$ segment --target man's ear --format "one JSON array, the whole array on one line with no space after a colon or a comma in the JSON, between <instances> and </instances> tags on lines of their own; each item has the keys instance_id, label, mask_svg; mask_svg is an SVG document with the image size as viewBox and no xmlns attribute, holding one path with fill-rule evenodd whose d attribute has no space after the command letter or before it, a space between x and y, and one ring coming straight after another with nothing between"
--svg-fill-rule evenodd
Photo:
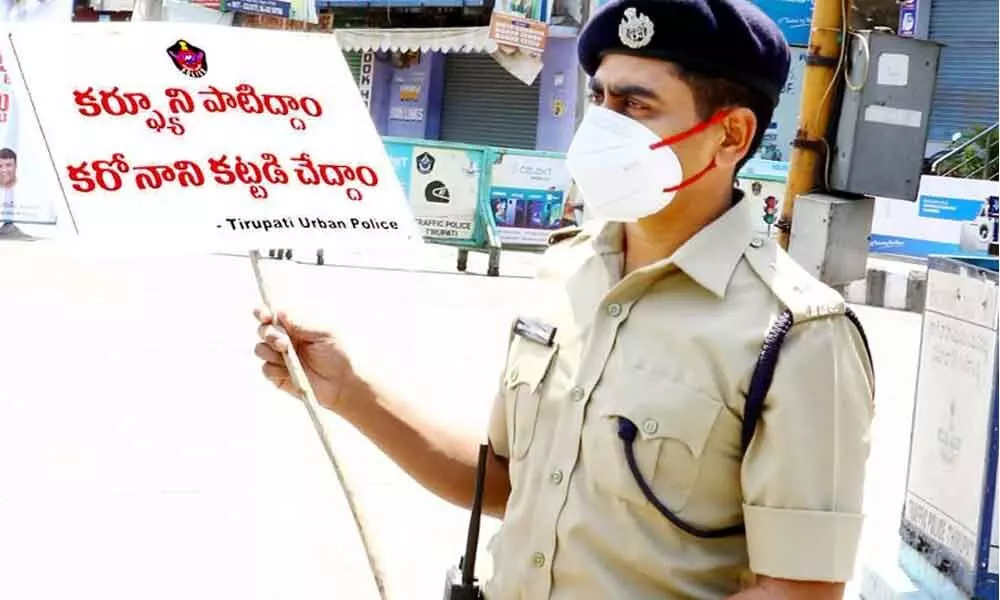
<instances>
[{"instance_id":1,"label":"man's ear","mask_svg":"<svg viewBox=\"0 0 1000 600\"><path fill-rule=\"evenodd\" d=\"M734 166L746 156L759 126L755 115L750 109L741 107L732 109L722 122L725 134L716 158L717 165L725 167Z\"/></svg>"}]
</instances>

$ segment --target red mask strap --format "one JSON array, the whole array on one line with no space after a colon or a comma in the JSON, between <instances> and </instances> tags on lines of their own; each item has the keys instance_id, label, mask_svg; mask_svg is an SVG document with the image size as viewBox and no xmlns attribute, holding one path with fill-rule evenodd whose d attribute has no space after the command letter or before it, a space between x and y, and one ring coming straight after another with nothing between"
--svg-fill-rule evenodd
<instances>
[{"instance_id":1,"label":"red mask strap","mask_svg":"<svg viewBox=\"0 0 1000 600\"><path fill-rule=\"evenodd\" d=\"M661 140L651 145L649 149L654 150L670 145L674 144L706 130L710 127L718 123L730 114L730 110L725 110L717 113L709 119L702 122L687 130L675 135Z\"/></svg>"},{"instance_id":2,"label":"red mask strap","mask_svg":"<svg viewBox=\"0 0 1000 600\"><path fill-rule=\"evenodd\" d=\"M707 166L697 173L679 184L672 187L664 188L662 192L669 193L678 191L694 183L700 179L717 166L714 158Z\"/></svg>"}]
</instances>

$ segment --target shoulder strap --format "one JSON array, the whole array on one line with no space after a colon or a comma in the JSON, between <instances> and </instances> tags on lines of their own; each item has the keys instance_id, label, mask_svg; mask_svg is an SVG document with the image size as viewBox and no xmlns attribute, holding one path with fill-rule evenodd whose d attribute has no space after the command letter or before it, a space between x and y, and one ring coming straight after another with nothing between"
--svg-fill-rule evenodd
<instances>
[{"instance_id":1,"label":"shoulder strap","mask_svg":"<svg viewBox=\"0 0 1000 600\"><path fill-rule=\"evenodd\" d=\"M771 327L766 336L752 375L745 403L741 435L742 452L745 454L752 440L763 412L766 398L772 383L781 347L787 334L794 324L792 310L785 310ZM845 307L845 315L857 329L864 345L870 363L873 364L869 343L860 320L850 308Z\"/></svg>"}]
</instances>

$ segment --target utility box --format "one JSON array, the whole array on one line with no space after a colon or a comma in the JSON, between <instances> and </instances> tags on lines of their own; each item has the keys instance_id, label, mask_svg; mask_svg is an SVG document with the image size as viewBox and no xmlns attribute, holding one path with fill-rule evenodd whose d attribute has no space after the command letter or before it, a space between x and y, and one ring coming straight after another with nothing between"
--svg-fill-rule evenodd
<instances>
[{"instance_id":1,"label":"utility box","mask_svg":"<svg viewBox=\"0 0 1000 600\"><path fill-rule=\"evenodd\" d=\"M869 237L873 216L874 198L848 199L817 193L799 195L795 202L795 210L788 250L790 256L806 270L825 284L832 286L844 285L865 278L869 251Z\"/></svg>"},{"instance_id":2,"label":"utility box","mask_svg":"<svg viewBox=\"0 0 1000 600\"><path fill-rule=\"evenodd\" d=\"M829 188L835 191L913 201L917 199L941 46L936 42L903 37L876 31L860 31L851 34L848 54L847 83L844 88L833 144Z\"/></svg>"}]
</instances>

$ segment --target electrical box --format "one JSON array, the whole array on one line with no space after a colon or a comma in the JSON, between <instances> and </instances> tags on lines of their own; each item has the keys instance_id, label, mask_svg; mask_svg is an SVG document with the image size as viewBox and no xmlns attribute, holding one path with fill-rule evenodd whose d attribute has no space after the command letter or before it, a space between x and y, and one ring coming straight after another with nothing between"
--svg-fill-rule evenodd
<instances>
[{"instance_id":1,"label":"electrical box","mask_svg":"<svg viewBox=\"0 0 1000 600\"><path fill-rule=\"evenodd\" d=\"M829 188L837 191L913 201L917 199L941 46L936 42L902 37L877 31L851 32L849 40L847 75L833 142Z\"/></svg>"},{"instance_id":2,"label":"electrical box","mask_svg":"<svg viewBox=\"0 0 1000 600\"><path fill-rule=\"evenodd\" d=\"M790 256L807 271L824 283L831 286L845 285L866 277L870 233L874 208L874 198L848 199L817 193L799 195L795 202L795 210L788 250Z\"/></svg>"}]
</instances>

